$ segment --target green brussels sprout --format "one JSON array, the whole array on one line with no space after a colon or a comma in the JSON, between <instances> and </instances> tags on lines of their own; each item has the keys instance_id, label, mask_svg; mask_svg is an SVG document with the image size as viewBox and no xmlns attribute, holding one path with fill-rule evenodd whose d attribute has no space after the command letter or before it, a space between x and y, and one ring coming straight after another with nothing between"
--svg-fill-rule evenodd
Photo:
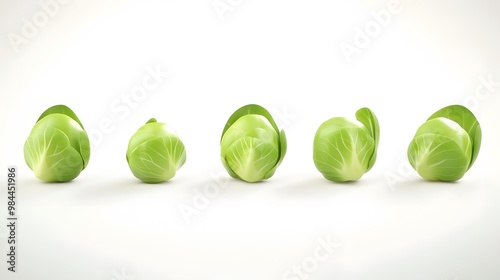
<instances>
[{"instance_id":1,"label":"green brussels sprout","mask_svg":"<svg viewBox=\"0 0 500 280\"><path fill-rule=\"evenodd\" d=\"M127 162L134 176L146 183L157 183L168 180L174 177L177 171L186 162L186 153L184 145L172 128L163 123L159 123L152 117L146 124L139 128L135 134L130 139L126 155Z\"/></svg>"},{"instance_id":2,"label":"green brussels sprout","mask_svg":"<svg viewBox=\"0 0 500 280\"><path fill-rule=\"evenodd\" d=\"M262 107L254 104L250 104L240 108L233 113L228 120L223 130L221 138L221 161L231 177L243 180L247 182L256 182L268 179L273 175L285 156L287 145L286 137L283 130L279 130L270 113Z\"/></svg>"},{"instance_id":3,"label":"green brussels sprout","mask_svg":"<svg viewBox=\"0 0 500 280\"><path fill-rule=\"evenodd\" d=\"M428 180L439 181L455 181L461 179L474 163L478 155L480 147L482 134L480 126L477 120L471 111L460 105L451 105L440 110L435 113L423 124L418 129L413 139L409 145L407 154L411 166L417 171L419 175Z\"/></svg>"},{"instance_id":4,"label":"green brussels sprout","mask_svg":"<svg viewBox=\"0 0 500 280\"><path fill-rule=\"evenodd\" d=\"M338 182L355 181L359 179L372 168L376 160L380 130L378 121L374 113L369 108L361 108L356 113L356 120L339 117L332 118L321 124L316 133L313 146L313 159L316 167L321 174L328 180Z\"/></svg>"},{"instance_id":5,"label":"green brussels sprout","mask_svg":"<svg viewBox=\"0 0 500 280\"><path fill-rule=\"evenodd\" d=\"M24 158L29 168L34 171L35 176L39 179L48 182L63 182L70 181L76 178L87 165L90 157L90 144L88 136L81 122L72 110L64 105L57 105L47 109L39 118L31 131L29 136L24 145Z\"/></svg>"}]
</instances>

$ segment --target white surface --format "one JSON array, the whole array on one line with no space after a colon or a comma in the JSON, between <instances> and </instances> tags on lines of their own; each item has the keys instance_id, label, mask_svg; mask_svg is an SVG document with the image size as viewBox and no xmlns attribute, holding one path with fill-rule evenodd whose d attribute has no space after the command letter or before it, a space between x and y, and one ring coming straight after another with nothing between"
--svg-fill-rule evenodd
<instances>
[{"instance_id":1,"label":"white surface","mask_svg":"<svg viewBox=\"0 0 500 280\"><path fill-rule=\"evenodd\" d=\"M313 257L319 238L329 238L340 245L318 266L308 279L499 279L500 239L500 182L498 178L500 85L474 107L484 133L481 151L474 167L457 183L429 183L406 171L406 148L418 126L435 110L450 104L463 104L481 84L479 77L500 81L500 53L498 3L491 1L470 2L460 1L401 1L403 10L348 64L339 46L342 41L352 44L356 26L362 28L373 19L369 12L386 8L387 1L283 1L243 1L221 21L210 1L135 1L123 2L73 1L66 5L16 53L7 39L10 32L20 33L23 19L40 10L39 4L0 3L0 56L1 130L0 167L14 164L19 166L19 273L7 273L5 263L0 266L0 279L133 279L249 279L282 279L289 268ZM100 145L94 145L89 165L75 181L65 184L48 184L38 181L23 161L23 144L40 113L53 104L66 104L76 112L88 131L94 131L105 118L114 125ZM220 133L231 112L248 103L259 103L278 116L288 111L289 117L278 117L278 123L287 131L289 153L273 178L264 183L248 184L229 179L219 160ZM356 184L334 184L323 179L312 163L312 139L319 124L333 116L351 116L359 107L368 106L378 115L382 131L377 164ZM187 162L172 181L156 185L141 184L130 172L124 157L128 138L151 116L176 128L187 149ZM157 66L171 74L128 114L112 111L112 104L141 84L148 68ZM188 225L178 209L182 205L192 205L197 193L218 182L222 188ZM0 217L6 217L5 183L0 192ZM6 251L6 226L0 227L2 257ZM388 174L400 176L396 185L387 181Z\"/></svg>"}]
</instances>

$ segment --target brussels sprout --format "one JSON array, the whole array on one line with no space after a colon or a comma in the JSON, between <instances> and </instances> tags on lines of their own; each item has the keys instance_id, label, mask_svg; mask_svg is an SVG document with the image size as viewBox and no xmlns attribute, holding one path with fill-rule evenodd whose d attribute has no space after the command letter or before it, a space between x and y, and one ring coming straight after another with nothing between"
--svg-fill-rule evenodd
<instances>
[{"instance_id":1,"label":"brussels sprout","mask_svg":"<svg viewBox=\"0 0 500 280\"><path fill-rule=\"evenodd\" d=\"M339 117L332 118L321 124L316 133L313 146L313 159L316 167L323 175L326 179L337 182L355 181L361 178L363 174L370 170L373 166L376 160L376 155L379 139L379 123L374 113L369 108L361 108L356 113L356 120Z\"/></svg>"},{"instance_id":2,"label":"brussels sprout","mask_svg":"<svg viewBox=\"0 0 500 280\"><path fill-rule=\"evenodd\" d=\"M451 105L440 110L435 113L422 125L418 129L408 148L408 159L413 168L424 178L428 180L441 181L455 181L461 179L474 163L478 155L481 142L481 129L479 124L473 113L466 108L460 105Z\"/></svg>"},{"instance_id":3,"label":"brussels sprout","mask_svg":"<svg viewBox=\"0 0 500 280\"><path fill-rule=\"evenodd\" d=\"M254 104L250 104L240 108L231 115L224 128L221 139L221 161L231 177L243 180L249 182L256 182L268 179L273 175L285 156L287 145L286 137L283 130L279 130L270 113L262 107Z\"/></svg>"},{"instance_id":4,"label":"brussels sprout","mask_svg":"<svg viewBox=\"0 0 500 280\"><path fill-rule=\"evenodd\" d=\"M177 170L186 162L186 152L183 144L175 132L164 123L159 123L152 117L146 124L139 128L129 141L126 158L130 168L135 177L146 183L157 183L168 180L174 177Z\"/></svg>"},{"instance_id":5,"label":"brussels sprout","mask_svg":"<svg viewBox=\"0 0 500 280\"><path fill-rule=\"evenodd\" d=\"M62 105L57 105L47 109L39 118L31 131L29 136L24 145L24 154L25 160L29 168L34 171L35 176L39 179L48 182L63 182L70 181L77 177L83 169L87 166L90 156L90 144L88 136L81 122L72 110L66 106Z\"/></svg>"}]
</instances>

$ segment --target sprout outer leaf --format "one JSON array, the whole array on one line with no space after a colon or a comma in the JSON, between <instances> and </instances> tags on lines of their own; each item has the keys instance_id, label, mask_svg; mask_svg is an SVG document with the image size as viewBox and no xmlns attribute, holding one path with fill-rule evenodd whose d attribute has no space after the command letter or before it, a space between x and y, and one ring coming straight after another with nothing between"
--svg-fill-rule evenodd
<instances>
[{"instance_id":1,"label":"sprout outer leaf","mask_svg":"<svg viewBox=\"0 0 500 280\"><path fill-rule=\"evenodd\" d=\"M465 107L461 105L450 105L439 110L429 117L428 120L440 117L444 117L453 121L459 124L468 134L470 138L472 145L472 156L467 170L472 166L476 159L480 150L482 134L481 128L479 123L474 115L470 110Z\"/></svg>"},{"instance_id":2,"label":"sprout outer leaf","mask_svg":"<svg viewBox=\"0 0 500 280\"><path fill-rule=\"evenodd\" d=\"M374 140L374 149L373 154L369 162L368 171L372 168L375 163L377 156L377 152L380 134L380 128L378 120L376 116L370 109L365 107L360 109L356 112L356 119L364 125L368 130L370 134Z\"/></svg>"},{"instance_id":3,"label":"sprout outer leaf","mask_svg":"<svg viewBox=\"0 0 500 280\"><path fill-rule=\"evenodd\" d=\"M56 114L56 113L65 115L73 119L74 120L84 129L83 125L79 119L73 111L68 107L64 105L54 105L43 112L37 121L38 122L45 117L51 114Z\"/></svg>"},{"instance_id":4,"label":"sprout outer leaf","mask_svg":"<svg viewBox=\"0 0 500 280\"><path fill-rule=\"evenodd\" d=\"M79 134L79 153L82 159L83 164L83 168L82 170L86 168L88 164L90 157L90 143L89 138L87 134L83 129Z\"/></svg>"},{"instance_id":5,"label":"sprout outer leaf","mask_svg":"<svg viewBox=\"0 0 500 280\"><path fill-rule=\"evenodd\" d=\"M278 161L274 167L267 173L264 179L268 179L273 176L276 170L283 160L285 156L287 149L287 143L286 136L284 130L281 130L279 135L279 139L280 143L279 142L280 147L279 152L279 157Z\"/></svg>"},{"instance_id":6,"label":"sprout outer leaf","mask_svg":"<svg viewBox=\"0 0 500 280\"><path fill-rule=\"evenodd\" d=\"M222 138L227 130L240 118L245 115L253 114L260 115L266 118L278 134L279 130L272 116L266 109L259 105L255 104L250 104L242 107L235 111L230 117L226 123L221 136L221 140L222 142Z\"/></svg>"}]
</instances>

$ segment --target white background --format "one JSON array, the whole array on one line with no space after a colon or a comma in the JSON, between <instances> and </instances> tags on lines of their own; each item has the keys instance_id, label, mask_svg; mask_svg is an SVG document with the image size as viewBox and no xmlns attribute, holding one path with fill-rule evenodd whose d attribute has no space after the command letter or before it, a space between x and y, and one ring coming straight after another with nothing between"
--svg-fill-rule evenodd
<instances>
[{"instance_id":1,"label":"white background","mask_svg":"<svg viewBox=\"0 0 500 280\"><path fill-rule=\"evenodd\" d=\"M6 182L6 165L18 165L18 273L6 272L6 184L2 183L0 198L0 231L0 279L282 279L292 267L312 260L319 238L332 240L340 246L308 273L308 279L500 279L500 181L498 177L500 84L485 90L481 78L500 82L499 4L494 1L401 1L401 11L348 61L339 46L343 42L353 45L357 27L363 29L373 21L373 13L387 8L388 1L229 1L235 6L221 18L210 1L71 1L60 6L52 18L22 45L14 46L8 38L14 33L22 37L23 17L33 22L33 15L43 10L37 1L1 1L0 6L0 132L2 136L0 151L1 181ZM447 105L467 103L482 124L483 142L476 164L458 183L426 182L407 170L406 149L418 126L435 111ZM75 181L63 184L47 184L36 179L23 160L23 144L38 117L46 108L64 103L75 111L89 132L96 133L102 121L112 125L93 146L90 163ZM263 183L249 184L229 179L219 160L219 139L226 120L234 110L251 102L269 108L288 135L288 153L273 178ZM334 116L353 117L357 108L368 106L377 114L381 125L380 155L374 168L356 183L340 184L325 181L312 162L312 139L319 124ZM151 116L174 127L187 147L187 162L170 182L153 185L141 184L129 171L125 158L128 139ZM169 75L127 114L112 110L112 105L131 93L148 74L147 67L169 71ZM222 186L220 192L186 222L179 209L182 205L193 206L193 198L215 184Z\"/></svg>"}]
</instances>

